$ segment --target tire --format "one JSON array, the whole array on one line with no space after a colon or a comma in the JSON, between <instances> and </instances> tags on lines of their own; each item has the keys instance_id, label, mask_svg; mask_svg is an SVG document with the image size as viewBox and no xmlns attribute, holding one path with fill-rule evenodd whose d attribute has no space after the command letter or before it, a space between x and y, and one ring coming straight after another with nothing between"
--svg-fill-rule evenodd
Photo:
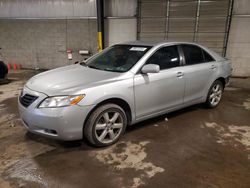
<instances>
[{"instance_id":1,"label":"tire","mask_svg":"<svg viewBox=\"0 0 250 188\"><path fill-rule=\"evenodd\" d=\"M117 142L121 136L122 135L124 134L127 124L127 118L126 114L123 109L119 106L115 104L109 103L111 104L106 104L99 107L91 113L85 124L83 132L84 136L91 145L98 147L102 147L111 145Z\"/></svg>"},{"instance_id":2,"label":"tire","mask_svg":"<svg viewBox=\"0 0 250 188\"><path fill-rule=\"evenodd\" d=\"M218 106L221 100L224 87L223 86L222 82L220 80L216 80L211 86L208 93L207 98L205 103L208 108L214 108Z\"/></svg>"}]
</instances>

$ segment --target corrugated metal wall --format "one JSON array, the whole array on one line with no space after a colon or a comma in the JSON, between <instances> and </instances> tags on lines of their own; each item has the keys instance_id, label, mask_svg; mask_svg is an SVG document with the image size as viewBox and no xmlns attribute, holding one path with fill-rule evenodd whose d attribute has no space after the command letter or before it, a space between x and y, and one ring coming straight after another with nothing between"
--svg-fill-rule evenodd
<instances>
[{"instance_id":1,"label":"corrugated metal wall","mask_svg":"<svg viewBox=\"0 0 250 188\"><path fill-rule=\"evenodd\" d=\"M105 0L105 17L106 15L105 24L105 45L108 46L118 43L128 41L132 41L137 39L137 16L136 18L137 10L137 0Z\"/></svg>"},{"instance_id":2,"label":"corrugated metal wall","mask_svg":"<svg viewBox=\"0 0 250 188\"><path fill-rule=\"evenodd\" d=\"M157 0L154 1L150 0L139 0L139 8L138 37L140 40L155 41L161 41L165 40L170 41L190 41L200 43L224 55L226 46L225 39L227 36L227 30L229 11L231 0Z\"/></svg>"},{"instance_id":3,"label":"corrugated metal wall","mask_svg":"<svg viewBox=\"0 0 250 188\"><path fill-rule=\"evenodd\" d=\"M108 17L135 17L136 15L137 4L137 0L104 0L105 6L105 16Z\"/></svg>"}]
</instances>

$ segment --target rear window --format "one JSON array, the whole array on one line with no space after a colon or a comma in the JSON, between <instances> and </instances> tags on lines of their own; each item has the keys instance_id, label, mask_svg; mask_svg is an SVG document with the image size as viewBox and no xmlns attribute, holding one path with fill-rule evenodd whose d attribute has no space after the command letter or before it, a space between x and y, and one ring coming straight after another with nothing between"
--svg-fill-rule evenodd
<instances>
[{"instance_id":1,"label":"rear window","mask_svg":"<svg viewBox=\"0 0 250 188\"><path fill-rule=\"evenodd\" d=\"M194 45L181 45L182 47L185 58L185 61L186 65L190 65L197 64L201 63L214 61L213 57L206 52L206 51L199 47Z\"/></svg>"},{"instance_id":2,"label":"rear window","mask_svg":"<svg viewBox=\"0 0 250 188\"><path fill-rule=\"evenodd\" d=\"M182 45L183 53L184 51L185 61L186 65L189 65L201 63L204 61L203 56L202 49L196 46L192 45Z\"/></svg>"},{"instance_id":3,"label":"rear window","mask_svg":"<svg viewBox=\"0 0 250 188\"><path fill-rule=\"evenodd\" d=\"M204 62L208 62L215 61L213 57L204 50L203 49Z\"/></svg>"}]
</instances>

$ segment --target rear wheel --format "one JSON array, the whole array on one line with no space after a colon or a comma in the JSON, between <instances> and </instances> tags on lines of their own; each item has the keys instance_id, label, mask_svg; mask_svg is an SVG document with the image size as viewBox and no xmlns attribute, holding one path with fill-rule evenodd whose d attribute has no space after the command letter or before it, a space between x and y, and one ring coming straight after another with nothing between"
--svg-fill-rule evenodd
<instances>
[{"instance_id":1,"label":"rear wheel","mask_svg":"<svg viewBox=\"0 0 250 188\"><path fill-rule=\"evenodd\" d=\"M217 80L212 84L212 85L209 90L207 98L206 103L209 108L214 108L218 106L221 100L223 91L223 85L221 81Z\"/></svg>"},{"instance_id":2,"label":"rear wheel","mask_svg":"<svg viewBox=\"0 0 250 188\"><path fill-rule=\"evenodd\" d=\"M119 106L115 104L106 104L102 106L101 106L94 111L90 116L87 121L84 128L84 135L85 137L92 145L97 146L107 146L113 144L118 141L121 136L124 132L127 124L127 119L126 114L123 109Z\"/></svg>"}]
</instances>

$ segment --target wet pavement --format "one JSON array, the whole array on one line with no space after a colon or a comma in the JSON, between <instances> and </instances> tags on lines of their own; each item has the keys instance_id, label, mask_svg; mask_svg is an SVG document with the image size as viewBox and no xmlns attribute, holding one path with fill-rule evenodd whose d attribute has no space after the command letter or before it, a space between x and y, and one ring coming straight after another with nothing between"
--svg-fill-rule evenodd
<instances>
[{"instance_id":1,"label":"wet pavement","mask_svg":"<svg viewBox=\"0 0 250 188\"><path fill-rule=\"evenodd\" d=\"M207 187L250 187L250 85L250 79L234 79L231 86L226 89L221 104L215 109L207 109L202 105L197 105L143 122L127 128L126 133L118 143L106 148L94 148L89 146L84 141L60 142L28 133L21 124L17 110L17 95L22 86L28 78L36 73L33 71L24 70L14 73L10 73L9 77L11 82L5 85L0 85L0 187L6 188L11 187L58 187L62 188L83 187L100 187L104 188L121 187Z\"/></svg>"}]
</instances>

